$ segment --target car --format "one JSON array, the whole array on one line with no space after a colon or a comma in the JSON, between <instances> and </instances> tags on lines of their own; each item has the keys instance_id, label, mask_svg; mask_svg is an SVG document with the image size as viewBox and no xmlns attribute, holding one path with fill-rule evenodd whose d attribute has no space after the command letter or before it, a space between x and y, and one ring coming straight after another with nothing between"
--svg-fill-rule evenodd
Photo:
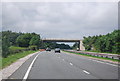
<instances>
[{"instance_id":1,"label":"car","mask_svg":"<svg viewBox=\"0 0 120 81\"><path fill-rule=\"evenodd\" d=\"M77 48L77 51L79 51L79 48Z\"/></svg>"},{"instance_id":2,"label":"car","mask_svg":"<svg viewBox=\"0 0 120 81\"><path fill-rule=\"evenodd\" d=\"M57 52L60 53L60 48L56 48L55 51L56 54Z\"/></svg>"},{"instance_id":3,"label":"car","mask_svg":"<svg viewBox=\"0 0 120 81\"><path fill-rule=\"evenodd\" d=\"M51 51L51 49L50 48L46 48L46 51Z\"/></svg>"}]
</instances>

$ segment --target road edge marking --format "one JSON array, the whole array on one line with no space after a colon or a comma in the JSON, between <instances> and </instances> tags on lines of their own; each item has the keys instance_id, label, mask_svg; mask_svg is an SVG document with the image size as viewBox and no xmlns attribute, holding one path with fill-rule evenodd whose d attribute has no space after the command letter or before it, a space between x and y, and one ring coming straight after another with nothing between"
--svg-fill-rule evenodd
<instances>
[{"instance_id":1,"label":"road edge marking","mask_svg":"<svg viewBox=\"0 0 120 81\"><path fill-rule=\"evenodd\" d=\"M33 60L29 67L28 68L28 69L25 74L23 80L24 81L27 79L31 69L33 65L39 54L37 55L36 56Z\"/></svg>"}]
</instances>

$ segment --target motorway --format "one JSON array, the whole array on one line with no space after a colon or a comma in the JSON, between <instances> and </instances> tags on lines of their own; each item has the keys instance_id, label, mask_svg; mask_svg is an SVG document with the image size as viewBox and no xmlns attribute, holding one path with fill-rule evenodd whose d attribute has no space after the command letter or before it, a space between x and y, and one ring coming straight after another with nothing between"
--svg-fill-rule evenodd
<instances>
[{"instance_id":1,"label":"motorway","mask_svg":"<svg viewBox=\"0 0 120 81\"><path fill-rule=\"evenodd\" d=\"M91 59L87 57L77 55L73 54L65 53L66 52L56 53L52 50L51 52L47 51L39 52L38 54L34 55L29 59L15 72L8 78L11 79L118 79L118 67L117 65L104 62Z\"/></svg>"}]
</instances>

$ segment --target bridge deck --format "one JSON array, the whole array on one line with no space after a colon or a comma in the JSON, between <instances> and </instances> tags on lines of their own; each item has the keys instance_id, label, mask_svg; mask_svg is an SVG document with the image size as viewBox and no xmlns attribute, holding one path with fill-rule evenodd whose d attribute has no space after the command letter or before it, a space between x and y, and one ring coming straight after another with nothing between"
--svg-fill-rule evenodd
<instances>
[{"instance_id":1,"label":"bridge deck","mask_svg":"<svg viewBox=\"0 0 120 81\"><path fill-rule=\"evenodd\" d=\"M50 41L53 42L80 42L81 40L68 39L43 39L44 42Z\"/></svg>"}]
</instances>

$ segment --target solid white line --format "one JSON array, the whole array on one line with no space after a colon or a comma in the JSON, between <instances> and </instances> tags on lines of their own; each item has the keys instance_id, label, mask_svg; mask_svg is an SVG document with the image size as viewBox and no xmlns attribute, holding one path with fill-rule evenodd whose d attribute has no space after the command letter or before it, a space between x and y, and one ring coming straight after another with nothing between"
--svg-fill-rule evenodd
<instances>
[{"instance_id":1,"label":"solid white line","mask_svg":"<svg viewBox=\"0 0 120 81\"><path fill-rule=\"evenodd\" d=\"M31 69L33 65L39 54L37 55L36 56L33 60L28 69L27 72L26 72L24 77L23 80L24 81L27 79Z\"/></svg>"},{"instance_id":2,"label":"solid white line","mask_svg":"<svg viewBox=\"0 0 120 81\"><path fill-rule=\"evenodd\" d=\"M96 61L96 62L103 63L105 62L100 61Z\"/></svg>"},{"instance_id":3,"label":"solid white line","mask_svg":"<svg viewBox=\"0 0 120 81\"><path fill-rule=\"evenodd\" d=\"M118 68L118 65L113 64L100 61L95 60L91 60L93 61L105 64L113 66L117 66Z\"/></svg>"},{"instance_id":4,"label":"solid white line","mask_svg":"<svg viewBox=\"0 0 120 81\"><path fill-rule=\"evenodd\" d=\"M89 74L90 74L88 71L84 70L83 71L84 73Z\"/></svg>"},{"instance_id":5,"label":"solid white line","mask_svg":"<svg viewBox=\"0 0 120 81\"><path fill-rule=\"evenodd\" d=\"M73 65L71 62L70 65Z\"/></svg>"},{"instance_id":6,"label":"solid white line","mask_svg":"<svg viewBox=\"0 0 120 81\"><path fill-rule=\"evenodd\" d=\"M105 63L112 66L119 66L117 65L111 64L109 63Z\"/></svg>"}]
</instances>

